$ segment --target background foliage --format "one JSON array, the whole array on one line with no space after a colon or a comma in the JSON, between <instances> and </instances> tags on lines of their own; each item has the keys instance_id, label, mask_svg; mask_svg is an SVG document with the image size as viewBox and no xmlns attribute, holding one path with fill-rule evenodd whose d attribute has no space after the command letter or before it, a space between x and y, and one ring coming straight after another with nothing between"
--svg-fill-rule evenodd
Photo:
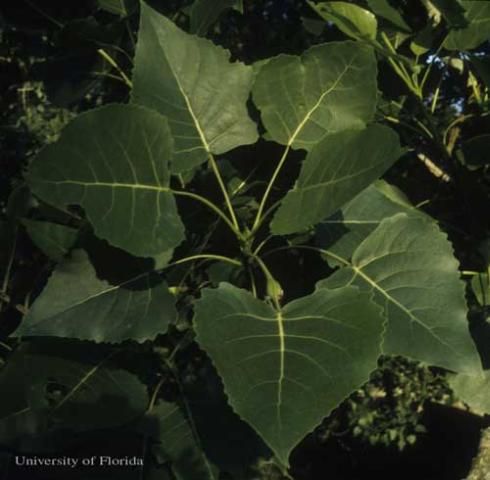
<instances>
[{"instance_id":1,"label":"background foliage","mask_svg":"<svg viewBox=\"0 0 490 480\"><path fill-rule=\"evenodd\" d=\"M203 262L175 266L165 278L146 276L128 289L107 290L107 286L126 286L128 281L170 261L166 245L142 259L109 245L94 222L96 236L86 219L89 209L57 209L33 195L24 182L26 168L41 148L58 140L61 128L78 114L109 103L126 103L140 94L129 87L139 73L133 66L139 22L139 3L131 0L97 0L73 4L24 0L0 6L1 41L1 145L0 200L2 208L0 243L2 393L0 430L2 474L15 478L11 455L16 452L105 452L119 456L139 454L148 458L144 473L149 478L218 478L219 469L223 478L279 478L287 473L269 460L270 452L251 429L228 408L222 384L207 356L195 344L191 327L193 307L201 289L224 281L243 287L249 280L235 265ZM260 68L260 61L279 54L300 55L313 45L350 39L376 42L378 99L374 119L398 132L405 153L384 175L385 182L364 191L378 212L413 214L411 204L419 207L407 236L416 234L421 214L435 219L451 243L465 282L471 330L484 364L488 369L489 247L489 35L490 1L365 1L321 5L295 0L274 1L166 2L154 0L148 3L186 31L204 36L231 51L231 58ZM385 356L368 382L345 400L291 453L289 474L294 478L354 478L375 472L388 478L462 478L468 471L485 418L477 416L489 410L484 400L473 403L463 376L448 385L446 371L394 356ZM261 139L255 149L246 145L217 158L229 192L240 192L232 201L240 219L251 223L264 189L283 150L279 145ZM185 242L177 248L175 259L191 251L239 257L232 233L211 212L179 197L179 212L187 229ZM292 248L267 257L268 267L285 291L283 303L312 293L312 286L330 273L336 262L319 262L317 252ZM249 104L251 118L262 125L277 142L293 146L288 162L271 193L271 204L293 185L301 170L299 186L318 176L303 174L299 146L271 127L262 111L264 94L259 83L253 94L257 108ZM71 277L80 281L73 293L82 297L104 293L69 320L56 325L56 316L65 310L62 297L53 312L52 297L33 299L61 288L69 296ZM121 327L101 322L99 332L77 328L77 314L91 318L109 305L124 305L128 296L136 303ZM297 200L292 190L273 220L273 233L295 233L324 218L297 217L293 231L288 231ZM198 168L192 178L184 169L178 183L222 203L211 169ZM319 226L320 247L330 244L338 208L348 199L339 198L336 205L321 204L321 211L335 214ZM10 334L33 334L53 317L52 329L78 339L49 339L21 342ZM169 332L137 330L143 312L158 312ZM356 235L363 239L370 231L358 230L345 242L329 248L341 256L357 250ZM358 197L341 209L342 218L362 219L364 200ZM442 249L437 245L419 260L427 269L426 280L438 269L433 256ZM287 247L302 244L319 247L310 230L290 238ZM155 341L114 346L86 342L101 339L114 342L127 339ZM92 380L66 402L62 400L89 371ZM430 363L456 370L462 365L449 355ZM141 475L141 471L103 471L104 478ZM285 247L282 237L271 238L268 251ZM134 241L119 246L138 256ZM257 275L257 290L270 293L264 281ZM249 123L238 130L249 129L247 145L256 139ZM146 286L158 294L147 302ZM197 154L191 165L206 161ZM404 353L395 345L387 353ZM443 322L456 316L456 306ZM341 276L328 280L342 284ZM160 180L171 182L163 171ZM447 438L461 440L451 446ZM485 392L485 381L476 393ZM471 415L463 402L470 402ZM205 296L199 308L206 309Z\"/></svg>"}]
</instances>

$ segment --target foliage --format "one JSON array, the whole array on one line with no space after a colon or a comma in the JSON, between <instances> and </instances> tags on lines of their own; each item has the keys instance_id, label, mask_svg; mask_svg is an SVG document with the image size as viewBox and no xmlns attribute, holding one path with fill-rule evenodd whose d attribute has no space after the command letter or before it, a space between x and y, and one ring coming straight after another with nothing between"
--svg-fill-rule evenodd
<instances>
[{"instance_id":1,"label":"foliage","mask_svg":"<svg viewBox=\"0 0 490 480\"><path fill-rule=\"evenodd\" d=\"M425 430L419 421L425 400L452 404L451 396L433 367L450 371L453 391L477 413L490 412L485 399L489 381L469 329L463 275L467 280L467 298L479 317L475 342L485 353L485 310L488 306L488 219L484 214L489 197L487 143L489 96L487 14L489 2L422 2L416 16L408 2L286 2L280 13L267 2L223 2L211 13L208 1L198 0L191 4L100 0L91 18L57 23L61 40L77 38L92 76L58 90L23 81L49 109L24 105L15 125L32 135L13 180L0 225L2 317L7 319L3 349L8 352L0 383L12 396L0 402L0 443L15 451L55 450L70 433L105 429L139 439L150 462L140 475L183 479L254 478L293 478L292 453L317 426L317 438L335 435L336 425L347 425L352 437L403 448ZM455 192L477 208L467 225L463 212L439 208L443 200ZM248 44L255 24L261 29L273 17L277 30L263 49ZM22 272L23 244L36 253L27 263L38 274L26 281ZM421 177L437 194L412 187ZM105 95L104 82L117 82L116 94ZM284 42L291 23L302 34ZM213 425L209 421L211 410L223 417ZM395 384L388 392L386 377ZM388 355L404 356L388 362Z\"/></svg>"}]
</instances>

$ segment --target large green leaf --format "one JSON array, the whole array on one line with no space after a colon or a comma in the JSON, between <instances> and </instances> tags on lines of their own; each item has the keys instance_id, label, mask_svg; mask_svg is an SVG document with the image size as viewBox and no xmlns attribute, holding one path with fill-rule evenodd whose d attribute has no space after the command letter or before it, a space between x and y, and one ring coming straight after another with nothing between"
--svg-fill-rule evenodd
<instances>
[{"instance_id":1,"label":"large green leaf","mask_svg":"<svg viewBox=\"0 0 490 480\"><path fill-rule=\"evenodd\" d=\"M369 11L352 3L333 1L329 2L318 3L308 2L309 5L324 19L335 24L346 35L355 39L364 38L375 40L377 32L377 21L375 15Z\"/></svg>"},{"instance_id":2,"label":"large green leaf","mask_svg":"<svg viewBox=\"0 0 490 480\"><path fill-rule=\"evenodd\" d=\"M97 363L84 363L50 355L27 354L25 358L25 379L28 402L32 411L44 411L49 417L51 423L60 428L81 431L94 429L115 427L127 423L144 414L148 404L147 387L140 382L136 376L124 370L109 368L107 362L111 355Z\"/></svg>"},{"instance_id":3,"label":"large green leaf","mask_svg":"<svg viewBox=\"0 0 490 480\"><path fill-rule=\"evenodd\" d=\"M423 212L416 209L397 188L381 180L369 186L332 216L324 220L317 226L316 237L316 242L318 246L344 258L350 259L353 253L363 240L378 227L381 221L398 213L404 212L412 216L424 216ZM342 264L329 259L329 263Z\"/></svg>"},{"instance_id":4,"label":"large green leaf","mask_svg":"<svg viewBox=\"0 0 490 480\"><path fill-rule=\"evenodd\" d=\"M477 47L482 43L490 38L490 1L470 1L462 0L458 3L466 10L465 16L468 23L467 27L451 30L444 42L444 47L450 50L469 50Z\"/></svg>"},{"instance_id":5,"label":"large green leaf","mask_svg":"<svg viewBox=\"0 0 490 480\"><path fill-rule=\"evenodd\" d=\"M156 335L165 333L170 322L174 321L176 316L174 298L169 292L167 285L156 276L145 274L134 280L117 285L112 285L99 278L84 251L74 251L71 258L62 263L56 268L42 293L36 300L14 335L23 337L36 336L48 336L65 337L102 342L121 342L129 339L141 342L153 339Z\"/></svg>"},{"instance_id":6,"label":"large green leaf","mask_svg":"<svg viewBox=\"0 0 490 480\"><path fill-rule=\"evenodd\" d=\"M309 152L303 164L301 172L295 186L285 197L271 224L271 231L276 234L288 234L304 230L334 213L341 206L379 177L398 159L402 152L397 134L389 128L381 125L372 125L363 130L344 131L327 136Z\"/></svg>"},{"instance_id":7,"label":"large green leaf","mask_svg":"<svg viewBox=\"0 0 490 480\"><path fill-rule=\"evenodd\" d=\"M191 419L188 418L177 404L161 401L148 412L145 419L146 426L145 433L158 443L154 446L153 451L163 460L170 461L172 470L178 480L217 480L219 475L216 468L210 463L202 449Z\"/></svg>"},{"instance_id":8,"label":"large green leaf","mask_svg":"<svg viewBox=\"0 0 490 480\"><path fill-rule=\"evenodd\" d=\"M489 55L485 56L471 56L471 62L475 67L476 71L488 90L490 90L490 56Z\"/></svg>"},{"instance_id":9,"label":"large green leaf","mask_svg":"<svg viewBox=\"0 0 490 480\"><path fill-rule=\"evenodd\" d=\"M249 118L246 106L253 77L252 68L238 62L230 63L230 53L207 40L184 32L166 18L142 2L140 27L133 76L132 101L156 110L167 116L175 142L175 155L172 167L173 172L185 171L207 160L209 153L222 154L241 145L252 144L257 140L256 126Z\"/></svg>"},{"instance_id":10,"label":"large green leaf","mask_svg":"<svg viewBox=\"0 0 490 480\"><path fill-rule=\"evenodd\" d=\"M277 311L270 305L255 298L246 291L223 282L218 289L206 289L195 307L195 326L198 341L210 356L223 380L230 404L239 415L256 429L284 465L288 465L288 457L294 446L349 394L367 380L371 371L375 368L380 351L380 340L383 321L380 308L370 301L370 295L350 287L330 291L323 290L292 302Z\"/></svg>"},{"instance_id":11,"label":"large green leaf","mask_svg":"<svg viewBox=\"0 0 490 480\"><path fill-rule=\"evenodd\" d=\"M67 254L75 242L78 233L75 229L61 225L45 221L39 221L27 219L23 219L22 223L26 228L27 232L35 245L52 260L59 261Z\"/></svg>"},{"instance_id":12,"label":"large green leaf","mask_svg":"<svg viewBox=\"0 0 490 480\"><path fill-rule=\"evenodd\" d=\"M64 129L58 142L48 145L33 160L27 178L33 192L46 202L58 207L75 204L82 206L97 235L110 243L138 256L150 256L159 254L178 245L184 239L184 229L177 212L175 201L169 187L170 177L168 166L173 150L171 138L166 119L157 113L138 106L122 105L111 105L79 115Z\"/></svg>"},{"instance_id":13,"label":"large green leaf","mask_svg":"<svg viewBox=\"0 0 490 480\"><path fill-rule=\"evenodd\" d=\"M388 320L383 347L385 353L402 355L459 372L471 373L480 370L480 361L469 332L466 316L467 309L465 301L464 286L459 278L458 265L449 242L434 222L424 218L411 217L404 212L384 220L355 250L351 260L336 255L335 259L346 266L324 281L319 283L318 288L354 284L375 294L376 301L385 308Z\"/></svg>"},{"instance_id":14,"label":"large green leaf","mask_svg":"<svg viewBox=\"0 0 490 480\"><path fill-rule=\"evenodd\" d=\"M272 59L260 67L253 90L253 100L261 112L262 121L270 137L275 141L293 148L310 149L327 135L348 129L362 129L373 117L377 101L377 73L376 60L371 47L348 41L339 43L335 42L312 47L301 56L281 55Z\"/></svg>"},{"instance_id":15,"label":"large green leaf","mask_svg":"<svg viewBox=\"0 0 490 480\"><path fill-rule=\"evenodd\" d=\"M407 24L398 10L390 4L389 0L366 0L371 10L377 15L389 21L393 25L399 29L405 32L410 32L411 30Z\"/></svg>"},{"instance_id":16,"label":"large green leaf","mask_svg":"<svg viewBox=\"0 0 490 480\"><path fill-rule=\"evenodd\" d=\"M490 370L483 371L478 375L472 375L458 374L449 377L449 383L455 394L462 400L469 405L472 411L481 415L490 414Z\"/></svg>"}]
</instances>

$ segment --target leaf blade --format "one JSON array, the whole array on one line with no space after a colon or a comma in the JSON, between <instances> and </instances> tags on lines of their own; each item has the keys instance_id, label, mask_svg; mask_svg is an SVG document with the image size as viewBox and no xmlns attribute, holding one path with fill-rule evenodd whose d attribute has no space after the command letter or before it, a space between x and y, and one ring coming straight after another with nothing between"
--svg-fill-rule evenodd
<instances>
[{"instance_id":1,"label":"leaf blade","mask_svg":"<svg viewBox=\"0 0 490 480\"><path fill-rule=\"evenodd\" d=\"M258 137L255 125L249 117L246 107L253 75L251 68L237 62L229 63L230 53L207 40L185 33L166 18L142 2L140 31L137 45L133 78L132 102L154 109L167 117L175 142L175 153L171 171L178 173L188 170L207 160L209 154L222 154L239 146L255 143Z\"/></svg>"},{"instance_id":2,"label":"leaf blade","mask_svg":"<svg viewBox=\"0 0 490 480\"><path fill-rule=\"evenodd\" d=\"M276 454L283 464L287 465L289 455L294 446L326 416L331 409L368 378L370 372L375 368L380 348L380 338L383 320L379 308L355 288L318 292L290 303L280 311L276 311L247 292L227 284L221 284L217 290L205 290L196 307L195 319L197 340L211 357L222 377L230 403L238 414L255 428ZM360 320L359 309L363 310L364 319Z\"/></svg>"}]
</instances>

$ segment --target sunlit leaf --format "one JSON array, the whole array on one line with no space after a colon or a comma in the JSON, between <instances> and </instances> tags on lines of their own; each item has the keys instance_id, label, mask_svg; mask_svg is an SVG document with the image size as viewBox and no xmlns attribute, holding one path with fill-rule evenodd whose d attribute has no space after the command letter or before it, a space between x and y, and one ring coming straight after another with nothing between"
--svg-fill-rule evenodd
<instances>
[{"instance_id":1,"label":"sunlit leaf","mask_svg":"<svg viewBox=\"0 0 490 480\"><path fill-rule=\"evenodd\" d=\"M172 169L173 173L185 171L207 160L209 153L222 154L239 146L254 143L257 139L256 127L249 117L246 106L253 77L252 68L238 62L230 63L230 53L207 40L184 32L166 18L142 2L140 29L136 51L133 81L132 101L156 110L167 117L175 143L175 153Z\"/></svg>"},{"instance_id":2,"label":"sunlit leaf","mask_svg":"<svg viewBox=\"0 0 490 480\"><path fill-rule=\"evenodd\" d=\"M112 244L138 256L150 256L159 254L180 244L184 237L184 229L177 212L175 201L169 186L170 176L168 165L172 155L172 141L165 118L157 113L137 106L123 105L110 105L79 115L63 130L59 141L44 148L33 160L28 175L28 180L34 194L53 206L62 207L74 204L82 206L97 235Z\"/></svg>"},{"instance_id":3,"label":"sunlit leaf","mask_svg":"<svg viewBox=\"0 0 490 480\"><path fill-rule=\"evenodd\" d=\"M490 370L483 371L478 375L470 375L458 374L449 377L449 383L455 394L469 406L474 413L482 415L490 413Z\"/></svg>"},{"instance_id":4,"label":"sunlit leaf","mask_svg":"<svg viewBox=\"0 0 490 480\"><path fill-rule=\"evenodd\" d=\"M285 197L271 224L271 231L276 234L288 234L304 230L329 216L345 203L379 177L399 158L402 152L397 134L386 126L372 125L363 130L346 131L327 136L308 153L295 186Z\"/></svg>"},{"instance_id":5,"label":"sunlit leaf","mask_svg":"<svg viewBox=\"0 0 490 480\"><path fill-rule=\"evenodd\" d=\"M306 51L302 56L280 55L261 65L253 90L253 100L261 112L262 121L270 138L279 143L298 149L310 149L327 135L349 129L362 129L373 117L377 101L376 82L377 69L375 57L370 47L348 41L339 43L332 43L315 46Z\"/></svg>"},{"instance_id":6,"label":"sunlit leaf","mask_svg":"<svg viewBox=\"0 0 490 480\"><path fill-rule=\"evenodd\" d=\"M463 282L459 279L458 263L454 256L450 243L434 222L424 218L414 218L403 212L383 221L355 250L351 259L335 257L344 266L325 281L320 282L319 287L337 287L348 284L354 284L374 294L377 302L385 308L388 321L383 347L385 353L405 356L458 372L473 373L480 370L480 361L469 332Z\"/></svg>"},{"instance_id":7,"label":"sunlit leaf","mask_svg":"<svg viewBox=\"0 0 490 480\"><path fill-rule=\"evenodd\" d=\"M206 289L196 305L195 322L198 342L210 356L223 380L230 404L239 415L256 429L284 465L288 465L288 457L295 445L350 393L367 380L379 357L382 320L381 309L371 302L369 294L360 293L356 288L348 287L330 291L320 290L309 296L291 302L278 311L268 304L253 297L251 293L223 282L218 289Z\"/></svg>"},{"instance_id":8,"label":"sunlit leaf","mask_svg":"<svg viewBox=\"0 0 490 480\"><path fill-rule=\"evenodd\" d=\"M350 259L353 253L363 240L378 227L381 221L398 213L406 213L411 216L425 216L422 212L416 209L398 188L383 181L377 181L364 190L332 216L318 224L316 234L316 242L318 246L344 258ZM340 264L329 257L329 263Z\"/></svg>"},{"instance_id":9,"label":"sunlit leaf","mask_svg":"<svg viewBox=\"0 0 490 480\"><path fill-rule=\"evenodd\" d=\"M369 11L352 3L342 2L328 2L318 3L308 2L309 5L324 19L335 24L346 35L355 39L364 38L375 40L377 32L377 21L375 15Z\"/></svg>"}]
</instances>

